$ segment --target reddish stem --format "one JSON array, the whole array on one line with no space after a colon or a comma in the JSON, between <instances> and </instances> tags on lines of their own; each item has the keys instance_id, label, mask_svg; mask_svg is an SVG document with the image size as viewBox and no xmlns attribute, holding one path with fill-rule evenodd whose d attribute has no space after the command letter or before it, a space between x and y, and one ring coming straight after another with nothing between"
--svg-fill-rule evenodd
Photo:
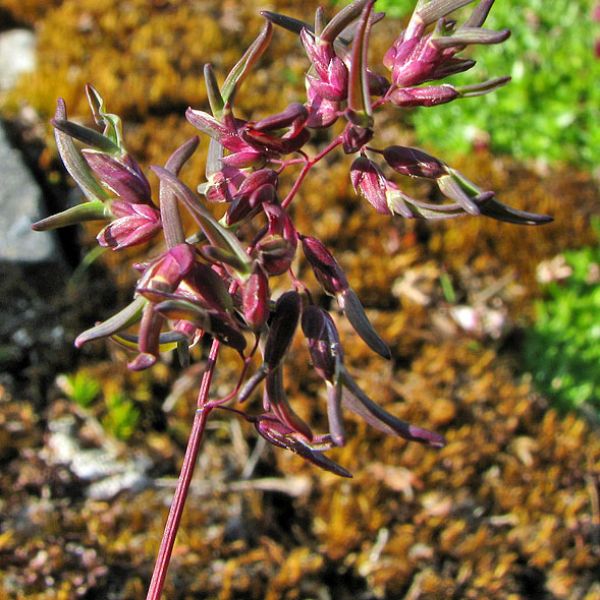
<instances>
[{"instance_id":1,"label":"reddish stem","mask_svg":"<svg viewBox=\"0 0 600 600\"><path fill-rule=\"evenodd\" d=\"M160 600L171 556L191 482L207 420L213 408L208 403L208 396L214 372L219 349L219 342L214 339L210 352L206 369L203 376L197 402L198 409L196 412L178 481L164 531L147 596L147 600Z\"/></svg>"}]
</instances>

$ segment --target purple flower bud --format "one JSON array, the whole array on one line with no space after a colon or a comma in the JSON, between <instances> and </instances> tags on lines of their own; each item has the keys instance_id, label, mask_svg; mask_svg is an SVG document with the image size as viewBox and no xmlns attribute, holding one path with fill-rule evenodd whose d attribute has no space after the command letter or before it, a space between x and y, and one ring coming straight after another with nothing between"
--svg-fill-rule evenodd
<instances>
[{"instance_id":1,"label":"purple flower bud","mask_svg":"<svg viewBox=\"0 0 600 600\"><path fill-rule=\"evenodd\" d=\"M239 168L258 167L263 166L266 161L265 153L248 146L246 149L231 154L222 158L220 162L229 167Z\"/></svg>"},{"instance_id":2,"label":"purple flower bud","mask_svg":"<svg viewBox=\"0 0 600 600\"><path fill-rule=\"evenodd\" d=\"M300 236L304 253L306 258L311 266L317 279L325 291L331 295L335 295L339 292L349 289L349 284L344 272L333 256L320 240L316 238L308 236Z\"/></svg>"},{"instance_id":3,"label":"purple flower bud","mask_svg":"<svg viewBox=\"0 0 600 600\"><path fill-rule=\"evenodd\" d=\"M195 253L192 246L186 243L182 243L168 250L148 266L144 272L137 285L137 290L143 290L143 294L152 301L152 291L165 292L169 293L173 292L184 278L191 270L195 263ZM159 297L158 301L163 299Z\"/></svg>"},{"instance_id":4,"label":"purple flower bud","mask_svg":"<svg viewBox=\"0 0 600 600\"><path fill-rule=\"evenodd\" d=\"M310 61L314 67L319 77L323 80L327 80L328 74L328 69L331 62L335 57L335 55L332 44L328 43L324 43L320 40L315 38L315 36L305 28L300 33L301 41L306 51Z\"/></svg>"},{"instance_id":5,"label":"purple flower bud","mask_svg":"<svg viewBox=\"0 0 600 600\"><path fill-rule=\"evenodd\" d=\"M223 169L214 173L209 177L209 181L199 186L198 191L206 196L207 199L212 202L231 202L245 178L245 174L237 168L226 166Z\"/></svg>"},{"instance_id":6,"label":"purple flower bud","mask_svg":"<svg viewBox=\"0 0 600 600\"><path fill-rule=\"evenodd\" d=\"M97 239L101 246L118 250L147 242L161 229L160 212L152 206L145 204L114 201L111 205L111 211L116 218L98 234Z\"/></svg>"},{"instance_id":7,"label":"purple flower bud","mask_svg":"<svg viewBox=\"0 0 600 600\"><path fill-rule=\"evenodd\" d=\"M407 176L434 179L440 178L448 173L446 166L441 161L434 157L417 148L398 146L390 146L383 151L384 158L389 165L397 172Z\"/></svg>"},{"instance_id":8,"label":"purple flower bud","mask_svg":"<svg viewBox=\"0 0 600 600\"><path fill-rule=\"evenodd\" d=\"M346 154L351 154L359 151L373 138L374 132L372 128L368 127L363 127L359 125L351 125L346 128L343 134L343 149Z\"/></svg>"},{"instance_id":9,"label":"purple flower bud","mask_svg":"<svg viewBox=\"0 0 600 600\"><path fill-rule=\"evenodd\" d=\"M122 200L126 202L151 204L151 192L149 182L138 167L132 160L120 160L104 153L85 149L81 152L89 166L104 186L112 190Z\"/></svg>"},{"instance_id":10,"label":"purple flower bud","mask_svg":"<svg viewBox=\"0 0 600 600\"><path fill-rule=\"evenodd\" d=\"M301 301L300 295L294 291L290 291L283 294L278 300L270 323L269 330L265 343L264 360L269 369L275 369L283 359L291 343L300 317Z\"/></svg>"},{"instance_id":11,"label":"purple flower bud","mask_svg":"<svg viewBox=\"0 0 600 600\"><path fill-rule=\"evenodd\" d=\"M199 303L207 308L222 313L230 312L233 308L233 301L231 296L228 291L228 285L220 275L212 268L208 265L196 261L193 266L179 285L176 290L176 294Z\"/></svg>"},{"instance_id":12,"label":"purple flower bud","mask_svg":"<svg viewBox=\"0 0 600 600\"><path fill-rule=\"evenodd\" d=\"M386 193L388 188L387 181L381 170L375 163L364 156L360 156L352 164L350 173L351 181L355 191L367 200L375 209L379 214L391 214L387 202L387 197Z\"/></svg>"},{"instance_id":13,"label":"purple flower bud","mask_svg":"<svg viewBox=\"0 0 600 600\"><path fill-rule=\"evenodd\" d=\"M326 128L331 126L338 118L340 114L340 103L328 100L317 94L315 90L309 86L307 93L309 104L309 116L305 126L312 128Z\"/></svg>"},{"instance_id":14,"label":"purple flower bud","mask_svg":"<svg viewBox=\"0 0 600 600\"><path fill-rule=\"evenodd\" d=\"M269 314L269 300L270 296L268 279L260 264L256 263L252 273L244 285L243 290L243 310L244 318L249 327L256 332L260 331L267 321Z\"/></svg>"},{"instance_id":15,"label":"purple flower bud","mask_svg":"<svg viewBox=\"0 0 600 600\"><path fill-rule=\"evenodd\" d=\"M414 107L419 106L430 107L450 102L455 99L460 95L454 86L448 84L444 84L439 86L430 86L409 88L397 88L390 94L389 98L392 103L401 107Z\"/></svg>"},{"instance_id":16,"label":"purple flower bud","mask_svg":"<svg viewBox=\"0 0 600 600\"><path fill-rule=\"evenodd\" d=\"M334 322L330 315L324 310L315 306L309 306L304 309L302 317L302 329L308 343L309 351L314 368L321 377L327 381L334 382L339 372L343 354L338 332Z\"/></svg>"},{"instance_id":17,"label":"purple flower bud","mask_svg":"<svg viewBox=\"0 0 600 600\"><path fill-rule=\"evenodd\" d=\"M296 252L296 246L280 235L270 235L259 242L256 248L256 255L262 267L269 276L280 275L286 272L290 267Z\"/></svg>"}]
</instances>

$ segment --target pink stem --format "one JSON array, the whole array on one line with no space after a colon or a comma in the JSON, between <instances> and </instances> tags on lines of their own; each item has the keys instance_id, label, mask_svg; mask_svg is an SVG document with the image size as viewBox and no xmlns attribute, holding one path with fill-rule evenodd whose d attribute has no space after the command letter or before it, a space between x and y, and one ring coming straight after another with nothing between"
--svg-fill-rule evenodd
<instances>
[{"instance_id":1,"label":"pink stem","mask_svg":"<svg viewBox=\"0 0 600 600\"><path fill-rule=\"evenodd\" d=\"M196 412L178 481L164 531L147 596L147 600L160 600L166 577L171 556L197 459L206 423L212 408L207 402L219 350L219 342L214 339L210 352L206 369L203 376L197 402L198 409Z\"/></svg>"}]
</instances>

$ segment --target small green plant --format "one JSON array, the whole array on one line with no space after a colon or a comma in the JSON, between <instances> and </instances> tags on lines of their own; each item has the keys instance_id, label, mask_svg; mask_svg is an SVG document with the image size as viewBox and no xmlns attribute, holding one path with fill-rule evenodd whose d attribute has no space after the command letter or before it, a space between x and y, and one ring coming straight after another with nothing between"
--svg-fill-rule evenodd
<instances>
[{"instance_id":1,"label":"small green plant","mask_svg":"<svg viewBox=\"0 0 600 600\"><path fill-rule=\"evenodd\" d=\"M538 389L554 401L558 407L565 410L582 409L600 418L600 245L564 253L563 273L568 275L565 279L552 281L547 284L544 299L537 303L537 318L534 326L528 331L524 351L526 366L532 373ZM600 220L596 224L596 230L600 235Z\"/></svg>"},{"instance_id":2,"label":"small green plant","mask_svg":"<svg viewBox=\"0 0 600 600\"><path fill-rule=\"evenodd\" d=\"M117 438L121 440L128 440L134 432L138 423L140 417L140 413L133 402L122 392L115 392L107 395L105 400L107 413L102 420L102 424L105 430L109 432Z\"/></svg>"},{"instance_id":3,"label":"small green plant","mask_svg":"<svg viewBox=\"0 0 600 600\"><path fill-rule=\"evenodd\" d=\"M64 376L61 387L69 399L78 405L84 408L88 408L98 396L102 389L100 382L85 371L81 370L75 373Z\"/></svg>"}]
</instances>

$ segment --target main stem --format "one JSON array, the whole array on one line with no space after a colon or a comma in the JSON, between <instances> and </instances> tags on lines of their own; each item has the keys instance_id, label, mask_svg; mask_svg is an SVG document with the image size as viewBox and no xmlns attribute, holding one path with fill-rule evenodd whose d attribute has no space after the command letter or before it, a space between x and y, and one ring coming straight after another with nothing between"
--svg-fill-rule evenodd
<instances>
[{"instance_id":1,"label":"main stem","mask_svg":"<svg viewBox=\"0 0 600 600\"><path fill-rule=\"evenodd\" d=\"M206 423L212 408L208 403L208 397L219 350L219 342L214 340L210 351L206 369L203 376L197 402L198 410L196 411L177 485L165 527L147 596L147 600L160 600L166 577L169 564L196 463Z\"/></svg>"}]
</instances>

